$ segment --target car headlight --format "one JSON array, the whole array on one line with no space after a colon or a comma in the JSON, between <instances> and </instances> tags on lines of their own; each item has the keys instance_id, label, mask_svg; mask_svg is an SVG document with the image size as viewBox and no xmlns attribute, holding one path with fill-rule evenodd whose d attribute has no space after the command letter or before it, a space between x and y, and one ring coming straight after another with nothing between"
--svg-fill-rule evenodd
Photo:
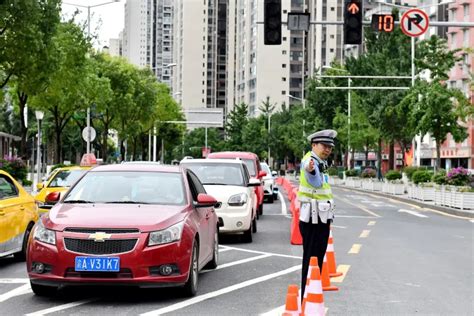
<instances>
[{"instance_id":1,"label":"car headlight","mask_svg":"<svg viewBox=\"0 0 474 316\"><path fill-rule=\"evenodd\" d=\"M149 237L148 246L152 246L157 245L169 243L173 242L178 241L181 239L182 231L183 231L184 221L178 223L163 230L151 232Z\"/></svg>"},{"instance_id":2,"label":"car headlight","mask_svg":"<svg viewBox=\"0 0 474 316\"><path fill-rule=\"evenodd\" d=\"M228 203L231 206L241 206L245 205L248 199L248 197L246 193L239 193L241 194L234 195L229 198Z\"/></svg>"},{"instance_id":3,"label":"car headlight","mask_svg":"<svg viewBox=\"0 0 474 316\"><path fill-rule=\"evenodd\" d=\"M39 241L50 244L55 245L56 243L55 232L44 227L42 220L39 220L36 225L36 227L34 233L34 238Z\"/></svg>"}]
</instances>

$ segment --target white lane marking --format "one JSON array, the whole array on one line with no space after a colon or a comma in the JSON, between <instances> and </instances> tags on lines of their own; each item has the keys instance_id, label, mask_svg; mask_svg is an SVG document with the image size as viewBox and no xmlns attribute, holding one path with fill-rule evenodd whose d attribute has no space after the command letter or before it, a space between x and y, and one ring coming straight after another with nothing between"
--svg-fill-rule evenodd
<instances>
[{"instance_id":1,"label":"white lane marking","mask_svg":"<svg viewBox=\"0 0 474 316\"><path fill-rule=\"evenodd\" d=\"M339 200L340 199L347 203L356 207L373 216L377 217L381 217L381 216L373 212L362 206L351 202L348 199L344 198L340 198L339 196Z\"/></svg>"},{"instance_id":2,"label":"white lane marking","mask_svg":"<svg viewBox=\"0 0 474 316\"><path fill-rule=\"evenodd\" d=\"M246 287L259 283L264 282L277 277L282 276L286 274L292 273L301 269L301 265L297 265L287 269L274 273L260 277L227 287L219 290L195 297L182 302L178 303L156 310L141 314L143 316L160 315L166 313L175 311L206 300L212 298L232 292L240 289Z\"/></svg>"},{"instance_id":3,"label":"white lane marking","mask_svg":"<svg viewBox=\"0 0 474 316\"><path fill-rule=\"evenodd\" d=\"M471 219L470 222L474 223L474 219Z\"/></svg>"},{"instance_id":4,"label":"white lane marking","mask_svg":"<svg viewBox=\"0 0 474 316\"><path fill-rule=\"evenodd\" d=\"M285 305L283 305L276 308L265 313L258 315L261 316L278 316L282 315L285 311Z\"/></svg>"},{"instance_id":5,"label":"white lane marking","mask_svg":"<svg viewBox=\"0 0 474 316\"><path fill-rule=\"evenodd\" d=\"M338 228L345 229L348 227L344 226L340 226L334 225L331 224L331 229L333 227Z\"/></svg>"},{"instance_id":6,"label":"white lane marking","mask_svg":"<svg viewBox=\"0 0 474 316\"><path fill-rule=\"evenodd\" d=\"M398 212L402 213L406 213L419 217L424 218L428 218L428 216L421 214L416 211L409 210L403 209L399 209Z\"/></svg>"},{"instance_id":7,"label":"white lane marking","mask_svg":"<svg viewBox=\"0 0 474 316\"><path fill-rule=\"evenodd\" d=\"M39 316L48 314L52 313L71 308L85 304L98 300L96 299L89 299L87 300L83 300L60 305L50 308L31 313L27 314L24 315L26 316Z\"/></svg>"},{"instance_id":8,"label":"white lane marking","mask_svg":"<svg viewBox=\"0 0 474 316\"><path fill-rule=\"evenodd\" d=\"M368 226L374 226L376 223L376 221L369 221L368 224Z\"/></svg>"},{"instance_id":9,"label":"white lane marking","mask_svg":"<svg viewBox=\"0 0 474 316\"><path fill-rule=\"evenodd\" d=\"M25 283L29 283L29 278L6 278L4 279L0 279L0 284L8 284Z\"/></svg>"},{"instance_id":10,"label":"white lane marking","mask_svg":"<svg viewBox=\"0 0 474 316\"><path fill-rule=\"evenodd\" d=\"M24 284L10 291L0 295L0 303L5 301L13 297L22 295L27 294L32 292L30 285L31 284Z\"/></svg>"},{"instance_id":11,"label":"white lane marking","mask_svg":"<svg viewBox=\"0 0 474 316\"><path fill-rule=\"evenodd\" d=\"M348 254L357 254L359 253L362 246L361 244L353 244L353 245L349 251Z\"/></svg>"},{"instance_id":12,"label":"white lane marking","mask_svg":"<svg viewBox=\"0 0 474 316\"><path fill-rule=\"evenodd\" d=\"M217 268L210 270L204 270L200 273L204 273L214 271L225 268L249 262L256 260L263 259L272 256L269 254L265 254L259 256L248 258L225 264L220 265L219 264Z\"/></svg>"},{"instance_id":13,"label":"white lane marking","mask_svg":"<svg viewBox=\"0 0 474 316\"><path fill-rule=\"evenodd\" d=\"M335 217L338 218L361 218L368 219L377 218L374 216L367 216L351 215L342 215L336 214Z\"/></svg>"},{"instance_id":14,"label":"white lane marking","mask_svg":"<svg viewBox=\"0 0 474 316\"><path fill-rule=\"evenodd\" d=\"M370 230L363 230L359 237L360 238L367 238L369 235L370 234Z\"/></svg>"},{"instance_id":15,"label":"white lane marking","mask_svg":"<svg viewBox=\"0 0 474 316\"><path fill-rule=\"evenodd\" d=\"M272 256L276 256L290 258L298 259L302 259L302 257L301 256L297 256L281 254L277 253L265 252L253 250L227 246L225 246L234 250L245 252L260 254L267 254Z\"/></svg>"},{"instance_id":16,"label":"white lane marking","mask_svg":"<svg viewBox=\"0 0 474 316\"><path fill-rule=\"evenodd\" d=\"M281 212L283 215L287 215L288 214L287 210L286 203L283 196L281 192L279 190L278 195L279 195L279 199L281 202Z\"/></svg>"},{"instance_id":17,"label":"white lane marking","mask_svg":"<svg viewBox=\"0 0 474 316\"><path fill-rule=\"evenodd\" d=\"M219 248L219 253L224 252L231 250L233 249L227 248L223 248L221 245Z\"/></svg>"}]
</instances>

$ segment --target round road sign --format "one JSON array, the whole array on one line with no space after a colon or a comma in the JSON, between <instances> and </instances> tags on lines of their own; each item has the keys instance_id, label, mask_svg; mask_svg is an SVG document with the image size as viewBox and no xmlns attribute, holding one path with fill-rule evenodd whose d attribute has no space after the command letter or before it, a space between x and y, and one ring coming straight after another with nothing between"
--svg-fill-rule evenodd
<instances>
[{"instance_id":1,"label":"round road sign","mask_svg":"<svg viewBox=\"0 0 474 316\"><path fill-rule=\"evenodd\" d=\"M402 31L407 35L412 37L416 37L421 35L425 33L429 26L429 18L427 14L422 10L414 8L407 11L403 14L400 23Z\"/></svg>"},{"instance_id":2,"label":"round road sign","mask_svg":"<svg viewBox=\"0 0 474 316\"><path fill-rule=\"evenodd\" d=\"M90 129L90 142L92 142L96 137L96 132L94 128L93 127L89 127ZM82 133L82 137L87 143L88 133L88 129L87 127L83 129Z\"/></svg>"}]
</instances>

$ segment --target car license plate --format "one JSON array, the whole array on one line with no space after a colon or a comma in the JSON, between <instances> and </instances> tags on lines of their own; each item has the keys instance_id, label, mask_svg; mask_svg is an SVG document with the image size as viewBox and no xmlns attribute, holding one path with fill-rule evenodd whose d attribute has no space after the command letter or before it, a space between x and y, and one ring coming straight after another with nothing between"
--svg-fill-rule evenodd
<instances>
[{"instance_id":1,"label":"car license plate","mask_svg":"<svg viewBox=\"0 0 474 316\"><path fill-rule=\"evenodd\" d=\"M120 272L120 257L81 257L75 257L75 271L88 271L111 272Z\"/></svg>"}]
</instances>

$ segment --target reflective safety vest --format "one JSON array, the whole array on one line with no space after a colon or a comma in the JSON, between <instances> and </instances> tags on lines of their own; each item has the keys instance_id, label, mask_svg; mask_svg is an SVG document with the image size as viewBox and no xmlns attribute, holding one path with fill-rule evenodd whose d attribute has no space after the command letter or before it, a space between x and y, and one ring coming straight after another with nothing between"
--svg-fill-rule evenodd
<instances>
[{"instance_id":1,"label":"reflective safety vest","mask_svg":"<svg viewBox=\"0 0 474 316\"><path fill-rule=\"evenodd\" d=\"M314 199L320 201L333 201L333 196L331 188L327 180L328 176L324 174L323 177L323 182L322 187L318 188L313 187L306 179L306 171L302 165L300 172L300 183L298 191L298 200L301 202L308 202ZM311 152L309 152L303 157L302 162L305 161L311 157ZM317 168L316 164L314 168Z\"/></svg>"}]
</instances>

